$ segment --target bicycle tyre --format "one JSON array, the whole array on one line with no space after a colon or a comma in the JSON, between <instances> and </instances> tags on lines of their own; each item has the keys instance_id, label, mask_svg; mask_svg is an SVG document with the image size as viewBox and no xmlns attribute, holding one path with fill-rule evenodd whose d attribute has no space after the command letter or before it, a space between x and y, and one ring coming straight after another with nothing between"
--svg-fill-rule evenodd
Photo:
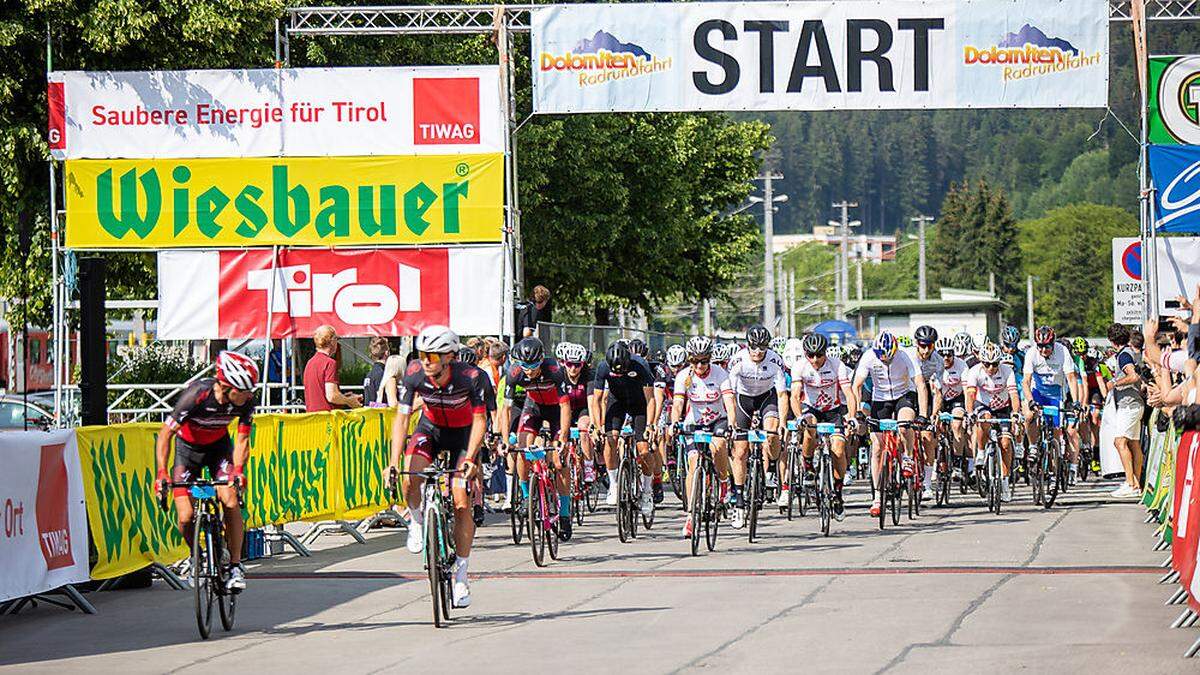
<instances>
[{"instance_id":1,"label":"bicycle tyre","mask_svg":"<svg viewBox=\"0 0 1200 675\"><path fill-rule=\"evenodd\" d=\"M201 638L207 640L211 633L212 609L214 591L212 587L216 561L212 558L217 554L212 547L211 535L209 531L209 516L201 514L202 504L197 504L196 514L194 518L192 554L192 575L197 625Z\"/></svg>"},{"instance_id":2,"label":"bicycle tyre","mask_svg":"<svg viewBox=\"0 0 1200 675\"><path fill-rule=\"evenodd\" d=\"M216 595L216 601L223 630L227 632L232 630L234 623L236 607L236 594L230 590L223 587L218 587ZM212 537L216 544L217 551L223 550L225 546L221 529L222 519L212 521L216 523Z\"/></svg>"},{"instance_id":3,"label":"bicycle tyre","mask_svg":"<svg viewBox=\"0 0 1200 675\"><path fill-rule=\"evenodd\" d=\"M557 478L552 469L548 477L547 485L543 490L545 499L543 507L551 517L559 511L559 494L557 490ZM559 547L560 543L556 526L550 525L545 532L548 552L552 560L558 560ZM558 514L556 524L563 520L563 516ZM549 517L546 522L551 523Z\"/></svg>"},{"instance_id":4,"label":"bicycle tyre","mask_svg":"<svg viewBox=\"0 0 1200 675\"><path fill-rule=\"evenodd\" d=\"M1051 439L1047 445L1047 449L1043 462L1044 466L1045 496L1043 507L1049 509L1053 507L1059 492L1058 467L1062 463L1059 453L1059 440Z\"/></svg>"},{"instance_id":5,"label":"bicycle tyre","mask_svg":"<svg viewBox=\"0 0 1200 675\"><path fill-rule=\"evenodd\" d=\"M438 555L440 531L435 509L426 509L424 553L428 579L430 583L433 623L436 628L442 627L442 620L443 612L440 606L444 600L441 577L442 571ZM428 519L432 516L433 520Z\"/></svg>"},{"instance_id":6,"label":"bicycle tyre","mask_svg":"<svg viewBox=\"0 0 1200 675\"><path fill-rule=\"evenodd\" d=\"M545 553L547 544L546 540L547 536L543 520L543 512L544 496L541 482L537 475L531 471L530 488L527 506L527 516L526 520L528 531L528 536L532 554L535 565L539 567L545 566Z\"/></svg>"},{"instance_id":7,"label":"bicycle tyre","mask_svg":"<svg viewBox=\"0 0 1200 675\"><path fill-rule=\"evenodd\" d=\"M746 485L745 496L747 507L747 526L749 543L753 543L757 532L757 524L761 491L762 487L760 476L761 472L760 468L761 464L752 452L750 461L752 465L750 470L748 484Z\"/></svg>"},{"instance_id":8,"label":"bicycle tyre","mask_svg":"<svg viewBox=\"0 0 1200 675\"><path fill-rule=\"evenodd\" d=\"M891 506L892 514L892 524L898 526L900 518L900 504L903 488L902 464L899 460L892 463L893 468Z\"/></svg>"},{"instance_id":9,"label":"bicycle tyre","mask_svg":"<svg viewBox=\"0 0 1200 675\"><path fill-rule=\"evenodd\" d=\"M691 556L698 556L701 530L705 525L704 513L706 506L706 497L704 487L704 475L702 463L698 462L698 466L693 476L693 484L690 491L691 497L689 516L692 520L691 547Z\"/></svg>"},{"instance_id":10,"label":"bicycle tyre","mask_svg":"<svg viewBox=\"0 0 1200 675\"><path fill-rule=\"evenodd\" d=\"M879 522L879 530L884 530L888 512L890 507L889 500L890 490L891 492L890 484L892 477L891 458L885 449L881 457L882 468L880 475L878 490L878 495L880 499Z\"/></svg>"},{"instance_id":11,"label":"bicycle tyre","mask_svg":"<svg viewBox=\"0 0 1200 675\"><path fill-rule=\"evenodd\" d=\"M525 526L524 520L525 516L525 505L522 500L519 477L514 473L511 477L510 482L510 486L511 493L509 501L510 511L510 524L512 539L514 545L522 545L523 537Z\"/></svg>"},{"instance_id":12,"label":"bicycle tyre","mask_svg":"<svg viewBox=\"0 0 1200 675\"><path fill-rule=\"evenodd\" d=\"M789 454L788 473L789 496L786 508L786 516L789 521L793 519L800 493L803 489L803 478L802 474L803 466L802 460L798 452L793 452Z\"/></svg>"},{"instance_id":13,"label":"bicycle tyre","mask_svg":"<svg viewBox=\"0 0 1200 675\"><path fill-rule=\"evenodd\" d=\"M970 473L967 469L967 463L965 455L955 458L958 462L962 478L961 479L959 485L960 494L965 496L970 490L969 481L971 477ZM968 452L970 451L968 447Z\"/></svg>"},{"instance_id":14,"label":"bicycle tyre","mask_svg":"<svg viewBox=\"0 0 1200 675\"><path fill-rule=\"evenodd\" d=\"M832 517L833 483L831 461L822 453L820 461L820 483L818 497L818 511L821 531L825 537L829 536Z\"/></svg>"},{"instance_id":15,"label":"bicycle tyre","mask_svg":"<svg viewBox=\"0 0 1200 675\"><path fill-rule=\"evenodd\" d=\"M616 513L619 539L621 543L627 543L631 537L629 530L629 507L632 496L628 494L629 484L625 474L629 471L628 463L622 458L619 463L616 488L618 492L618 496Z\"/></svg>"},{"instance_id":16,"label":"bicycle tyre","mask_svg":"<svg viewBox=\"0 0 1200 675\"><path fill-rule=\"evenodd\" d=\"M706 546L709 552L714 551L716 542L720 515L720 490L714 466L711 459L706 459L704 472L705 490L705 528Z\"/></svg>"},{"instance_id":17,"label":"bicycle tyre","mask_svg":"<svg viewBox=\"0 0 1200 675\"><path fill-rule=\"evenodd\" d=\"M641 476L640 469L636 462L629 462L630 467L627 477L629 482L627 490L630 498L628 504L628 528L631 539L636 539L637 535L638 521L640 514L641 491L640 487L641 481Z\"/></svg>"}]
</instances>

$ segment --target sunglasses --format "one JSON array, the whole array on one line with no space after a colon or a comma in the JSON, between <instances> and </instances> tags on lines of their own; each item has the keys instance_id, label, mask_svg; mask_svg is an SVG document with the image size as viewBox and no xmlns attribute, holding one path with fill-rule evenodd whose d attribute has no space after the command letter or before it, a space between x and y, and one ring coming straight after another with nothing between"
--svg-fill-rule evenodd
<instances>
[{"instance_id":1,"label":"sunglasses","mask_svg":"<svg viewBox=\"0 0 1200 675\"><path fill-rule=\"evenodd\" d=\"M565 367L570 368L582 368L584 364L581 362L565 362Z\"/></svg>"},{"instance_id":2,"label":"sunglasses","mask_svg":"<svg viewBox=\"0 0 1200 675\"><path fill-rule=\"evenodd\" d=\"M983 365L988 368L998 368L1000 364L998 363L1000 362L984 362Z\"/></svg>"},{"instance_id":3,"label":"sunglasses","mask_svg":"<svg viewBox=\"0 0 1200 675\"><path fill-rule=\"evenodd\" d=\"M943 351L937 352L944 358L950 358L954 356L954 352L950 350L946 350L948 351Z\"/></svg>"},{"instance_id":4,"label":"sunglasses","mask_svg":"<svg viewBox=\"0 0 1200 675\"><path fill-rule=\"evenodd\" d=\"M689 359L690 363L697 365L707 365L711 363L711 358L707 357L703 358L693 358Z\"/></svg>"},{"instance_id":5,"label":"sunglasses","mask_svg":"<svg viewBox=\"0 0 1200 675\"><path fill-rule=\"evenodd\" d=\"M1037 345L1039 350L1052 350L1054 346L1054 343L1048 343L1046 344L1041 344Z\"/></svg>"},{"instance_id":6,"label":"sunglasses","mask_svg":"<svg viewBox=\"0 0 1200 675\"><path fill-rule=\"evenodd\" d=\"M419 351L418 354L419 358L422 362L439 363L449 358L450 354Z\"/></svg>"},{"instance_id":7,"label":"sunglasses","mask_svg":"<svg viewBox=\"0 0 1200 675\"><path fill-rule=\"evenodd\" d=\"M515 360L514 358L514 362L523 370L529 371L534 370L538 368L542 365L540 361L531 362L527 361Z\"/></svg>"},{"instance_id":8,"label":"sunglasses","mask_svg":"<svg viewBox=\"0 0 1200 675\"><path fill-rule=\"evenodd\" d=\"M826 352L805 352L805 356L810 359L817 358L826 354Z\"/></svg>"}]
</instances>

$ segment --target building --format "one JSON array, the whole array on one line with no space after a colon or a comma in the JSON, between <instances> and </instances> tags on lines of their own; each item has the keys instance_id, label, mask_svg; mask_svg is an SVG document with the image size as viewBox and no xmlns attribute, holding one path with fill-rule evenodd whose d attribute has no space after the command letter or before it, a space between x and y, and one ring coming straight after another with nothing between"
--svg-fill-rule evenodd
<instances>
[{"instance_id":1,"label":"building","mask_svg":"<svg viewBox=\"0 0 1200 675\"><path fill-rule=\"evenodd\" d=\"M938 299L921 300L911 299L875 299L849 302L846 312L847 320L858 327L860 337L871 338L885 329L899 335L911 335L916 328L922 325L932 325L940 335L952 335L959 332L967 332L979 342L985 337L996 342L1002 325L1001 316L1008 305L987 291L942 288Z\"/></svg>"},{"instance_id":2,"label":"building","mask_svg":"<svg viewBox=\"0 0 1200 675\"><path fill-rule=\"evenodd\" d=\"M894 260L897 245L895 236L858 234L847 237L848 253L852 261L860 259L874 263ZM814 226L812 234L773 234L773 249L776 254L784 252L791 248L809 243L816 242L840 249L841 239L833 226Z\"/></svg>"}]
</instances>

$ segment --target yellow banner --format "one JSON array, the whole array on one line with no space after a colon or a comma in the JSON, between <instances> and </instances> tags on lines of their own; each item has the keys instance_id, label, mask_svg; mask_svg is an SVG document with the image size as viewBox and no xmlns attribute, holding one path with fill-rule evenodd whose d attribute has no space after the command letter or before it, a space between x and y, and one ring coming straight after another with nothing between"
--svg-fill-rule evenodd
<instances>
[{"instance_id":1,"label":"yellow banner","mask_svg":"<svg viewBox=\"0 0 1200 675\"><path fill-rule=\"evenodd\" d=\"M293 415L256 415L252 426L250 455L245 468L248 483L243 508L247 527L327 520L358 520L381 510L387 506L381 475L388 462L393 409L369 409ZM154 446L160 425L142 423L79 428L77 432L90 529L98 553L91 577L102 580L131 572L154 562L171 564L189 555L189 546L177 532L174 509L160 510L152 487L155 476Z\"/></svg>"},{"instance_id":2,"label":"yellow banner","mask_svg":"<svg viewBox=\"0 0 1200 675\"><path fill-rule=\"evenodd\" d=\"M387 244L440 244L500 242L502 237L503 162L501 153L471 155L291 158L237 158L153 160L70 160L66 162L66 245L71 248L123 248L234 247L274 245L363 246Z\"/></svg>"}]
</instances>

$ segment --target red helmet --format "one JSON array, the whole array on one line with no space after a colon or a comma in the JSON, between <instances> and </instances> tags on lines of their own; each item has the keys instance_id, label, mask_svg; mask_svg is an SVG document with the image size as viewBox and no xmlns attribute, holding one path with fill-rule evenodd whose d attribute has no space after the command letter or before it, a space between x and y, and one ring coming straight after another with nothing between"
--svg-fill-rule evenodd
<instances>
[{"instance_id":1,"label":"red helmet","mask_svg":"<svg viewBox=\"0 0 1200 675\"><path fill-rule=\"evenodd\" d=\"M255 361L249 357L233 351L221 351L216 360L216 376L218 381L222 383L240 390L249 391L254 389L258 383L259 371Z\"/></svg>"},{"instance_id":2,"label":"red helmet","mask_svg":"<svg viewBox=\"0 0 1200 675\"><path fill-rule=\"evenodd\" d=\"M1045 346L1054 342L1056 337L1055 331L1048 324L1038 327L1034 334L1034 342L1039 346Z\"/></svg>"}]
</instances>

